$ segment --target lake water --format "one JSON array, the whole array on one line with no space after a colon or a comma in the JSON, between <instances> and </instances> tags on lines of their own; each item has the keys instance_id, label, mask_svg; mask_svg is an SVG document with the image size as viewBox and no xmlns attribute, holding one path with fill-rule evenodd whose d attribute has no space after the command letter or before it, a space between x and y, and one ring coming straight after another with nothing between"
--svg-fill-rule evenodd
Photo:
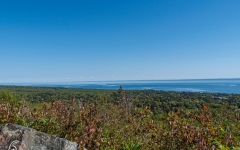
<instances>
[{"instance_id":1,"label":"lake water","mask_svg":"<svg viewBox=\"0 0 240 150\"><path fill-rule=\"evenodd\" d=\"M202 79L198 80L146 80L118 81L104 81L84 82L80 82L62 83L40 84L30 84L32 85L52 87L78 88L97 89L111 89L118 90L120 85L121 86L126 90L147 90L151 89L155 90L174 91L200 92L221 93L235 93L240 94L240 79Z\"/></svg>"}]
</instances>

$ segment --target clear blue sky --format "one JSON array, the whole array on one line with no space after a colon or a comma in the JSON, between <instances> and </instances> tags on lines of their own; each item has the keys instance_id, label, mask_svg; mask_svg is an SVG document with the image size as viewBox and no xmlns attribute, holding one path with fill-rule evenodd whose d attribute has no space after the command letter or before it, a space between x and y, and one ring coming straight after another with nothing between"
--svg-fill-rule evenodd
<instances>
[{"instance_id":1,"label":"clear blue sky","mask_svg":"<svg viewBox=\"0 0 240 150\"><path fill-rule=\"evenodd\" d=\"M40 0L36 1L30 0L4 0L0 2L0 83L13 82L52 82L104 80L175 79L221 78L240 78L240 0L234 0L120 0L68 0L54 0L44 1Z\"/></svg>"}]
</instances>

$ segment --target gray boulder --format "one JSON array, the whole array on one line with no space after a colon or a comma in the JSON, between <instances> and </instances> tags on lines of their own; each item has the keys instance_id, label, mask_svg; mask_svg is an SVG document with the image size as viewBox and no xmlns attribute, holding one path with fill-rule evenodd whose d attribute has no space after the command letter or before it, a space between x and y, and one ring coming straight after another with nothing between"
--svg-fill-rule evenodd
<instances>
[{"instance_id":1,"label":"gray boulder","mask_svg":"<svg viewBox=\"0 0 240 150\"><path fill-rule=\"evenodd\" d=\"M8 124L0 128L0 150L78 150L81 148L80 147L77 143L68 141L68 140L49 135L41 132L37 132L36 130L18 125L12 124Z\"/></svg>"}]
</instances>

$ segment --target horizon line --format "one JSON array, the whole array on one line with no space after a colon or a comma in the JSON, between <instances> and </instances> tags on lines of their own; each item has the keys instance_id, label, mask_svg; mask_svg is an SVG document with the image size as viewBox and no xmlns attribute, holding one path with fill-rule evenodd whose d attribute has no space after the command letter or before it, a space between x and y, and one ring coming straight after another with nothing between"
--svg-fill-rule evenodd
<instances>
[{"instance_id":1,"label":"horizon line","mask_svg":"<svg viewBox=\"0 0 240 150\"><path fill-rule=\"evenodd\" d=\"M132 79L122 80L94 80L78 81L53 81L43 82L39 81L33 82L11 82L1 83L0 81L0 85L15 84L38 84L36 83L41 84L48 84L52 83L50 84L57 83L66 83L83 82L111 82L118 81L116 82L127 81L182 81L186 80L185 81L189 80L187 81L196 80L227 80L240 79L240 78L195 78L191 79L187 78L189 79L146 79L141 80L137 79L137 80Z\"/></svg>"}]
</instances>

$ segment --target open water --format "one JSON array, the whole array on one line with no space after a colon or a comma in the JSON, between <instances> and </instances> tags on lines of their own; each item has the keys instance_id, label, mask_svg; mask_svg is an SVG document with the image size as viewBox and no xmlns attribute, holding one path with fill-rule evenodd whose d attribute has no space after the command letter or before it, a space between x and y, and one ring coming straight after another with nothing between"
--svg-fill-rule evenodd
<instances>
[{"instance_id":1,"label":"open water","mask_svg":"<svg viewBox=\"0 0 240 150\"><path fill-rule=\"evenodd\" d=\"M231 93L240 94L240 78L238 79L210 79L188 80L139 80L117 81L105 81L79 82L63 83L33 84L26 84L24 85L35 86L55 87L76 88L97 89L110 89L117 90L121 86L126 90L147 90L151 89L155 90L172 91L177 91L198 92L223 93Z\"/></svg>"}]
</instances>

